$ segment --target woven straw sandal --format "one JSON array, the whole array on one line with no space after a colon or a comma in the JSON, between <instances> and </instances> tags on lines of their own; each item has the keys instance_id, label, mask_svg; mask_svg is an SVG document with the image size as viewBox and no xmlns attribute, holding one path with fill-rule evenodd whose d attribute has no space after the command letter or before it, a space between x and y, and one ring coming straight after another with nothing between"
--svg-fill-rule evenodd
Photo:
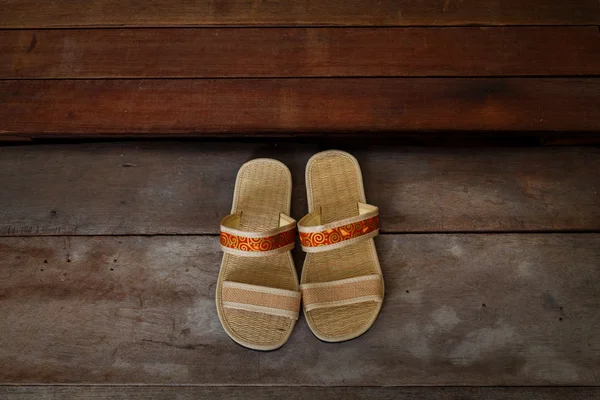
<instances>
[{"instance_id":1,"label":"woven straw sandal","mask_svg":"<svg viewBox=\"0 0 600 400\"><path fill-rule=\"evenodd\" d=\"M227 334L237 343L248 348L267 351L279 348L288 340L298 317L301 299L296 272L290 251L295 245L296 221L289 217L292 185L290 172L286 166L278 161L269 159L256 159L243 165L238 172L231 214L222 219L220 241L224 253L216 289L216 301L219 318Z\"/></svg>"},{"instance_id":2,"label":"woven straw sandal","mask_svg":"<svg viewBox=\"0 0 600 400\"><path fill-rule=\"evenodd\" d=\"M370 328L379 314L384 296L384 282L373 239L378 233L378 208L367 204L359 164L352 155L339 151L326 151L315 155L309 160L306 169L309 214L297 223L303 250L307 252L301 279L304 313L309 326L318 339L329 342L340 342L358 337Z\"/></svg>"}]
</instances>

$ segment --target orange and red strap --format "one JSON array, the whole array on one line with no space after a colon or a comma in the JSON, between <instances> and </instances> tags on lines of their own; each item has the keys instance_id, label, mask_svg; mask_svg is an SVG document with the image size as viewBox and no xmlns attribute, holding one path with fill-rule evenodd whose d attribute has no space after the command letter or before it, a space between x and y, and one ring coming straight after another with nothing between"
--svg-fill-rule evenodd
<instances>
[{"instance_id":1,"label":"orange and red strap","mask_svg":"<svg viewBox=\"0 0 600 400\"><path fill-rule=\"evenodd\" d=\"M280 227L262 232L250 232L239 230L242 213L236 213L228 216L223 219L221 223L220 244L222 250L226 253L242 256L253 257L262 257L289 251L294 247L296 232L296 221L288 216L280 213Z\"/></svg>"},{"instance_id":2,"label":"orange and red strap","mask_svg":"<svg viewBox=\"0 0 600 400\"><path fill-rule=\"evenodd\" d=\"M305 252L318 252L327 251L343 247L364 240L374 237L379 233L379 226L378 207L362 203L357 203L358 215L353 217L325 224L320 223L322 219L320 211L313 212L301 219L298 224L298 230L302 247Z\"/></svg>"}]
</instances>

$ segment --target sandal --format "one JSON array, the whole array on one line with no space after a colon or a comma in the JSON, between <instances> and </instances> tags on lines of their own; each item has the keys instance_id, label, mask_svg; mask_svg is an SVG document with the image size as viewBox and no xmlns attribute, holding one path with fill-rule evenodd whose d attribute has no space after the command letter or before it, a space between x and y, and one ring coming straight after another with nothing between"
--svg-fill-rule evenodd
<instances>
[{"instance_id":1,"label":"sandal","mask_svg":"<svg viewBox=\"0 0 600 400\"><path fill-rule=\"evenodd\" d=\"M380 311L384 294L384 282L373 238L378 234L378 208L367 204L359 164L352 155L339 151L326 151L313 156L307 163L306 174L309 214L299 221L298 226L302 248L307 253L301 277L301 286L304 313L309 326L318 339L329 342L338 342L353 339L364 333L372 326Z\"/></svg>"},{"instance_id":2,"label":"sandal","mask_svg":"<svg viewBox=\"0 0 600 400\"><path fill-rule=\"evenodd\" d=\"M301 299L295 267L290 252L295 243L296 221L289 217L292 185L290 172L286 166L279 161L268 159L256 159L243 165L238 172L231 214L224 218L221 223L220 245L224 253L216 289L216 301L219 319L227 334L237 343L248 348L258 350L273 350L282 346L289 338L298 317Z\"/></svg>"}]
</instances>

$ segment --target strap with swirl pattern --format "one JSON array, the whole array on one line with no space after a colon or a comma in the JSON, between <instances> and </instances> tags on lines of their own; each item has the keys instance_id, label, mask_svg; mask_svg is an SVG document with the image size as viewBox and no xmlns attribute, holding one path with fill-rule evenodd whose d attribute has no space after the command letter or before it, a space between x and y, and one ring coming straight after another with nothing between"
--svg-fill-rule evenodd
<instances>
[{"instance_id":1,"label":"strap with swirl pattern","mask_svg":"<svg viewBox=\"0 0 600 400\"><path fill-rule=\"evenodd\" d=\"M357 203L358 215L353 217L325 224L321 224L321 215L319 211L314 212L309 214L300 220L298 224L298 228L302 247L305 252L319 252L331 250L346 246L357 242L371 238L377 235L379 231L379 225L378 208L372 205L361 203Z\"/></svg>"},{"instance_id":2,"label":"strap with swirl pattern","mask_svg":"<svg viewBox=\"0 0 600 400\"><path fill-rule=\"evenodd\" d=\"M226 253L242 256L251 257L262 257L289 251L294 247L296 232L296 221L288 216L280 213L280 218L279 227L274 229L262 232L250 232L238 230L242 216L242 212L229 215L222 220L221 225L220 241L221 249Z\"/></svg>"}]
</instances>

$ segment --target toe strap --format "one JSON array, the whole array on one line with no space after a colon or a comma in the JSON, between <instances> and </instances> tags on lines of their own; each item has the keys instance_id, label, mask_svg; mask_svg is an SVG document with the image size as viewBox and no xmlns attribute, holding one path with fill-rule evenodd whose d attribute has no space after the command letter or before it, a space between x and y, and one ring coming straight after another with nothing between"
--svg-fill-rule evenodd
<instances>
[{"instance_id":1,"label":"toe strap","mask_svg":"<svg viewBox=\"0 0 600 400\"><path fill-rule=\"evenodd\" d=\"M315 283L310 283L301 285L302 296L305 310L310 311L315 309L347 305L365 302L381 302L383 298L383 277L379 274L372 274L359 277L327 282Z\"/></svg>"},{"instance_id":2,"label":"toe strap","mask_svg":"<svg viewBox=\"0 0 600 400\"><path fill-rule=\"evenodd\" d=\"M266 314L287 317L294 319L298 318L301 300L301 292L287 290L260 286L230 281L224 281L222 285L222 303L224 308L237 309Z\"/></svg>"}]
</instances>

